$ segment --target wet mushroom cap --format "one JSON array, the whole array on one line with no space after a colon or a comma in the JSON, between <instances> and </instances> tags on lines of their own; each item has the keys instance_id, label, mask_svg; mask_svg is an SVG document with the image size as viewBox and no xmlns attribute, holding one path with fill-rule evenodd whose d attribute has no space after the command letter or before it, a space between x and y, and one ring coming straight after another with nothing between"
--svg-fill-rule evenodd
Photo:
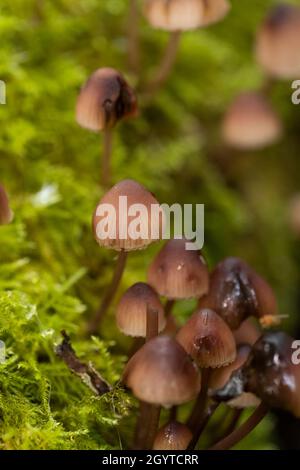
<instances>
[{"instance_id":1,"label":"wet mushroom cap","mask_svg":"<svg viewBox=\"0 0 300 470\"><path fill-rule=\"evenodd\" d=\"M294 339L285 333L281 332L269 332L264 335L256 342L246 363L242 370L243 372L244 390L255 394L272 407L282 408L290 412L299 418L300 416L300 366L293 362L293 355L295 348L293 347Z\"/></svg>"},{"instance_id":2,"label":"wet mushroom cap","mask_svg":"<svg viewBox=\"0 0 300 470\"><path fill-rule=\"evenodd\" d=\"M159 336L146 343L129 361L124 371L123 380L137 398L145 402L152 404L158 404L168 407L174 405L178 405L192 400L200 391L201 383L200 372L181 346L172 338L165 336Z\"/></svg>"},{"instance_id":3,"label":"wet mushroom cap","mask_svg":"<svg viewBox=\"0 0 300 470\"><path fill-rule=\"evenodd\" d=\"M241 149L256 149L264 147L277 141L282 136L282 124L279 118L267 100L262 94L255 92L243 93L237 97L228 109L223 120L222 129L223 138L227 144L233 147Z\"/></svg>"},{"instance_id":4,"label":"wet mushroom cap","mask_svg":"<svg viewBox=\"0 0 300 470\"><path fill-rule=\"evenodd\" d=\"M162 214L156 215L156 211L152 212L153 207L158 208L160 207L158 202L153 195L144 187L135 181L128 179L120 182L114 186L102 197L97 206L93 216L93 229L95 238L99 245L119 251L123 250L130 251L146 248L151 243L160 239L161 237L164 220Z\"/></svg>"},{"instance_id":5,"label":"wet mushroom cap","mask_svg":"<svg viewBox=\"0 0 300 470\"><path fill-rule=\"evenodd\" d=\"M209 283L209 275L206 263L201 253L197 250L187 250L186 245L188 240L182 239L175 239L167 242L152 262L148 270L148 283L162 296L172 299L179 299L198 298L204 295L208 291Z\"/></svg>"},{"instance_id":6,"label":"wet mushroom cap","mask_svg":"<svg viewBox=\"0 0 300 470\"><path fill-rule=\"evenodd\" d=\"M176 338L190 356L193 358L200 368L216 368L225 366L233 362L236 357L236 347L233 335L227 324L213 311L209 309L203 309L196 312L178 332Z\"/></svg>"},{"instance_id":7,"label":"wet mushroom cap","mask_svg":"<svg viewBox=\"0 0 300 470\"><path fill-rule=\"evenodd\" d=\"M0 184L0 225L5 225L11 223L13 219L13 214L10 208L8 196L6 191L4 187Z\"/></svg>"},{"instance_id":8,"label":"wet mushroom cap","mask_svg":"<svg viewBox=\"0 0 300 470\"><path fill-rule=\"evenodd\" d=\"M87 81L81 90L77 100L76 109L76 120L81 127L97 132L107 128L112 127L121 119L127 117L134 116L137 111L137 101L133 90L127 83L122 75L117 71L111 68L101 68L94 72Z\"/></svg>"},{"instance_id":9,"label":"wet mushroom cap","mask_svg":"<svg viewBox=\"0 0 300 470\"><path fill-rule=\"evenodd\" d=\"M166 324L163 307L157 294L152 287L145 283L140 282L133 285L123 294L117 307L116 319L118 328L126 335L136 337L146 337L147 319L147 310L151 315L151 312L157 312L158 316L158 326L159 332L165 328Z\"/></svg>"},{"instance_id":10,"label":"wet mushroom cap","mask_svg":"<svg viewBox=\"0 0 300 470\"><path fill-rule=\"evenodd\" d=\"M153 27L170 31L185 31L194 29L214 23L220 20L226 15L230 8L230 5L227 0L146 0L144 9L145 15L149 22Z\"/></svg>"},{"instance_id":11,"label":"wet mushroom cap","mask_svg":"<svg viewBox=\"0 0 300 470\"><path fill-rule=\"evenodd\" d=\"M256 57L258 62L264 69L270 75L278 78L287 79L299 78L300 74L300 58L299 54L300 46L300 8L292 5L279 5L273 8L262 25L257 34L256 47Z\"/></svg>"},{"instance_id":12,"label":"wet mushroom cap","mask_svg":"<svg viewBox=\"0 0 300 470\"><path fill-rule=\"evenodd\" d=\"M192 438L192 434L189 428L185 425L176 421L172 420L161 428L159 430L156 436L154 441L153 450L186 450Z\"/></svg>"}]
</instances>

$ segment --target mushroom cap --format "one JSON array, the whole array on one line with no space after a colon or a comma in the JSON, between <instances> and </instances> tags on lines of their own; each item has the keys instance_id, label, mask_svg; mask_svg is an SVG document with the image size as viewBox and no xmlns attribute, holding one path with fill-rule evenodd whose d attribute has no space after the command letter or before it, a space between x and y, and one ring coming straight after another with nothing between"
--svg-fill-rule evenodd
<instances>
[{"instance_id":1,"label":"mushroom cap","mask_svg":"<svg viewBox=\"0 0 300 470\"><path fill-rule=\"evenodd\" d=\"M246 318L253 316L261 319L265 316L276 316L278 312L276 299L272 290L268 283L262 278L240 258L229 257L220 262L213 271L210 278L210 289L208 294L199 304L199 308L210 308L216 311L227 323L233 329L237 329Z\"/></svg>"},{"instance_id":2,"label":"mushroom cap","mask_svg":"<svg viewBox=\"0 0 300 470\"><path fill-rule=\"evenodd\" d=\"M208 291L209 283L209 275L207 265L200 251L194 250L187 250L186 247L187 240L183 239L174 239L167 242L154 259L148 269L148 282L161 296L165 296L169 299L177 299L198 298L204 295Z\"/></svg>"},{"instance_id":3,"label":"mushroom cap","mask_svg":"<svg viewBox=\"0 0 300 470\"><path fill-rule=\"evenodd\" d=\"M234 337L228 325L213 311L209 309L203 309L195 312L183 327L178 332L176 338L190 356L193 358L200 368L216 368L225 366L233 362L236 357L236 347Z\"/></svg>"},{"instance_id":4,"label":"mushroom cap","mask_svg":"<svg viewBox=\"0 0 300 470\"><path fill-rule=\"evenodd\" d=\"M145 283L139 282L130 287L123 295L117 307L116 319L118 328L126 335L136 337L146 337L147 317L147 310L157 312L158 316L158 326L159 332L165 328L166 324L163 307L157 294L152 287Z\"/></svg>"},{"instance_id":5,"label":"mushroom cap","mask_svg":"<svg viewBox=\"0 0 300 470\"><path fill-rule=\"evenodd\" d=\"M93 73L82 88L78 97L76 107L76 120L81 127L97 132L109 127L113 127L120 119L136 115L137 109L137 101L133 89L127 83L122 75L117 71L111 68L100 68Z\"/></svg>"},{"instance_id":6,"label":"mushroom cap","mask_svg":"<svg viewBox=\"0 0 300 470\"><path fill-rule=\"evenodd\" d=\"M269 14L259 30L257 35L256 46L256 58L259 64L263 67L266 72L275 77L285 79L299 78L300 74L300 57L299 53L300 47L300 8L292 5L279 5L271 10Z\"/></svg>"},{"instance_id":7,"label":"mushroom cap","mask_svg":"<svg viewBox=\"0 0 300 470\"><path fill-rule=\"evenodd\" d=\"M244 383L244 390L255 394L272 407L282 408L293 413L296 417L300 418L300 369L299 365L293 363L293 352L296 350L292 347L294 339L285 333L281 332L269 332L262 336L255 344L247 361L242 370Z\"/></svg>"},{"instance_id":8,"label":"mushroom cap","mask_svg":"<svg viewBox=\"0 0 300 470\"><path fill-rule=\"evenodd\" d=\"M249 318L242 322L238 329L234 330L233 332L235 339L237 345L247 344L252 346L258 340L262 333L261 332L257 325L255 325L253 321Z\"/></svg>"},{"instance_id":9,"label":"mushroom cap","mask_svg":"<svg viewBox=\"0 0 300 470\"><path fill-rule=\"evenodd\" d=\"M162 212L159 217L154 213L152 217L151 209L154 206L159 209L159 204L153 195L144 187L135 181L128 179L120 182L114 186L102 197L97 206L93 216L93 229L95 238L99 245L119 251L123 250L130 251L146 248L151 243L160 239L162 232L164 218ZM136 213L133 206L138 204ZM123 203L127 206L123 208Z\"/></svg>"},{"instance_id":10,"label":"mushroom cap","mask_svg":"<svg viewBox=\"0 0 300 470\"><path fill-rule=\"evenodd\" d=\"M154 441L153 450L186 450L193 436L189 428L185 425L174 420L173 420L168 423L159 429Z\"/></svg>"},{"instance_id":11,"label":"mushroom cap","mask_svg":"<svg viewBox=\"0 0 300 470\"><path fill-rule=\"evenodd\" d=\"M227 0L146 0L145 9L145 15L149 22L153 27L170 31L185 31L194 29L214 23L220 20L226 15L230 8L230 5Z\"/></svg>"},{"instance_id":12,"label":"mushroom cap","mask_svg":"<svg viewBox=\"0 0 300 470\"><path fill-rule=\"evenodd\" d=\"M4 187L0 184L0 225L3 225L11 223L13 219L13 213L10 208L8 196L6 191Z\"/></svg>"},{"instance_id":13,"label":"mushroom cap","mask_svg":"<svg viewBox=\"0 0 300 470\"><path fill-rule=\"evenodd\" d=\"M225 115L222 126L222 132L225 142L231 146L239 149L248 150L262 148L275 142L282 136L282 125L281 121L266 98L261 93L253 92L247 92L239 95L230 106Z\"/></svg>"},{"instance_id":14,"label":"mushroom cap","mask_svg":"<svg viewBox=\"0 0 300 470\"><path fill-rule=\"evenodd\" d=\"M193 399L200 391L201 383L200 372L182 347L173 339L167 336L159 336L146 343L129 361L125 369L123 379L125 383L132 391L137 398L148 403L162 405L168 407L174 405L179 405Z\"/></svg>"}]
</instances>

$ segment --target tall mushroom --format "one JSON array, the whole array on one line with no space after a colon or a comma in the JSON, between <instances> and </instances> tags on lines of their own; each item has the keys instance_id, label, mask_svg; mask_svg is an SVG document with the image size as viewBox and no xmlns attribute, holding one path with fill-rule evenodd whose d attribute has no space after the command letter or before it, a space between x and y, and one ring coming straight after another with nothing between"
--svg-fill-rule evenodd
<instances>
[{"instance_id":1,"label":"tall mushroom","mask_svg":"<svg viewBox=\"0 0 300 470\"><path fill-rule=\"evenodd\" d=\"M163 221L163 216L161 211L159 217L153 215L158 211L153 211L153 207L159 207L159 203L151 193L136 181L127 179L118 183L109 190L102 198L98 204L94 213L93 220L93 228L95 239L99 245L119 252L117 263L112 281L102 301L100 306L90 324L89 330L92 334L96 332L105 313L112 301L115 293L119 284L124 270L127 257L127 252L146 248L149 244L160 239L162 233Z\"/></svg>"},{"instance_id":2,"label":"tall mushroom","mask_svg":"<svg viewBox=\"0 0 300 470\"><path fill-rule=\"evenodd\" d=\"M128 84L121 73L111 68L100 68L92 74L82 88L78 97L76 107L76 120L80 126L94 132L104 131L104 147L102 165L102 180L104 187L109 185L111 176L110 163L112 148L112 129L121 119L136 115L137 111L137 100L134 91Z\"/></svg>"}]
</instances>

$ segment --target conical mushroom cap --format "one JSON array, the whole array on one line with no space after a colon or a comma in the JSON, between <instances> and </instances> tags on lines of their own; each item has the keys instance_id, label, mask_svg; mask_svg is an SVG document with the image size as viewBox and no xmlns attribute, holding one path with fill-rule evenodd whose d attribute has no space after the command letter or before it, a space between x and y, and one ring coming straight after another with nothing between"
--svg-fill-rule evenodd
<instances>
[{"instance_id":1,"label":"conical mushroom cap","mask_svg":"<svg viewBox=\"0 0 300 470\"><path fill-rule=\"evenodd\" d=\"M257 35L256 50L256 57L258 62L264 69L270 75L278 78L287 79L299 78L300 74L300 57L299 53L300 47L300 8L292 5L279 5L272 10L259 30Z\"/></svg>"},{"instance_id":2,"label":"conical mushroom cap","mask_svg":"<svg viewBox=\"0 0 300 470\"><path fill-rule=\"evenodd\" d=\"M234 361L236 357L236 347L233 335L229 327L214 311L208 309L204 309L196 312L178 332L176 338L190 356L193 358L200 368L214 368L226 366Z\"/></svg>"},{"instance_id":3,"label":"conical mushroom cap","mask_svg":"<svg viewBox=\"0 0 300 470\"><path fill-rule=\"evenodd\" d=\"M209 283L209 275L206 263L200 252L195 250L187 250L186 247L187 240L183 239L179 240L174 239L167 242L152 262L148 270L148 282L161 296L165 296L169 299L177 299L198 298L204 295L208 291Z\"/></svg>"},{"instance_id":4,"label":"conical mushroom cap","mask_svg":"<svg viewBox=\"0 0 300 470\"><path fill-rule=\"evenodd\" d=\"M255 92L247 92L238 96L231 105L225 115L222 126L222 132L225 142L231 146L240 149L255 149L262 148L275 142L282 136L282 124L279 118L267 100L262 94Z\"/></svg>"},{"instance_id":5,"label":"conical mushroom cap","mask_svg":"<svg viewBox=\"0 0 300 470\"><path fill-rule=\"evenodd\" d=\"M146 343L129 361L125 369L123 379L125 383L132 391L137 398L148 403L162 405L168 407L174 405L178 405L190 401L199 393L201 384L200 373L195 365L191 360L182 347L172 338L165 336L159 336Z\"/></svg>"},{"instance_id":6,"label":"conical mushroom cap","mask_svg":"<svg viewBox=\"0 0 300 470\"><path fill-rule=\"evenodd\" d=\"M170 31L185 31L194 29L214 23L220 20L226 15L230 8L230 5L227 0L146 0L145 9L145 15L149 22L153 27Z\"/></svg>"},{"instance_id":7,"label":"conical mushroom cap","mask_svg":"<svg viewBox=\"0 0 300 470\"><path fill-rule=\"evenodd\" d=\"M123 118L136 115L137 109L137 101L134 92L127 83L122 75L116 70L109 68L102 68L95 71L90 77L82 88L77 100L76 111L76 120L80 126L96 132L115 125L117 121Z\"/></svg>"},{"instance_id":8,"label":"conical mushroom cap","mask_svg":"<svg viewBox=\"0 0 300 470\"><path fill-rule=\"evenodd\" d=\"M157 294L152 287L145 283L136 283L124 293L118 305L116 318L118 327L125 335L136 337L146 337L147 317L147 310L157 312L158 316L158 326L159 332L165 328L166 324L166 320L164 314L164 310Z\"/></svg>"},{"instance_id":9,"label":"conical mushroom cap","mask_svg":"<svg viewBox=\"0 0 300 470\"><path fill-rule=\"evenodd\" d=\"M185 425L176 421L171 421L159 429L154 441L153 450L186 450L192 438L192 434L189 428Z\"/></svg>"},{"instance_id":10,"label":"conical mushroom cap","mask_svg":"<svg viewBox=\"0 0 300 470\"><path fill-rule=\"evenodd\" d=\"M13 219L13 214L10 208L8 196L6 191L4 187L0 184L0 225L2 225L9 224Z\"/></svg>"},{"instance_id":11,"label":"conical mushroom cap","mask_svg":"<svg viewBox=\"0 0 300 470\"><path fill-rule=\"evenodd\" d=\"M119 251L121 250L130 251L146 248L149 244L160 239L162 233L163 221L163 215L152 215L152 207L159 208L159 203L151 193L144 187L135 181L128 179L120 182L115 185L104 195L98 204L93 217L93 227L95 238L99 245Z\"/></svg>"}]
</instances>

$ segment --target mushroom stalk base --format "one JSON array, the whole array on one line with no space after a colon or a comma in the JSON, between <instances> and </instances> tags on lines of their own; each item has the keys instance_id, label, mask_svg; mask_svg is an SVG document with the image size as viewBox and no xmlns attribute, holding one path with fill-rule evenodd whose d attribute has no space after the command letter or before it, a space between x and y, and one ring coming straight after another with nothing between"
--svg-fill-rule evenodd
<instances>
[{"instance_id":1,"label":"mushroom stalk base","mask_svg":"<svg viewBox=\"0 0 300 470\"><path fill-rule=\"evenodd\" d=\"M102 168L102 185L105 187L109 187L111 179L111 165L112 143L112 129L107 127L104 131L103 138L103 147Z\"/></svg>"},{"instance_id":2,"label":"mushroom stalk base","mask_svg":"<svg viewBox=\"0 0 300 470\"><path fill-rule=\"evenodd\" d=\"M201 390L199 394L190 416L187 422L187 425L193 433L197 433L198 428L199 424L202 420L205 410L207 399L208 386L209 382L210 368L206 369L203 369L202 376Z\"/></svg>"}]
</instances>

